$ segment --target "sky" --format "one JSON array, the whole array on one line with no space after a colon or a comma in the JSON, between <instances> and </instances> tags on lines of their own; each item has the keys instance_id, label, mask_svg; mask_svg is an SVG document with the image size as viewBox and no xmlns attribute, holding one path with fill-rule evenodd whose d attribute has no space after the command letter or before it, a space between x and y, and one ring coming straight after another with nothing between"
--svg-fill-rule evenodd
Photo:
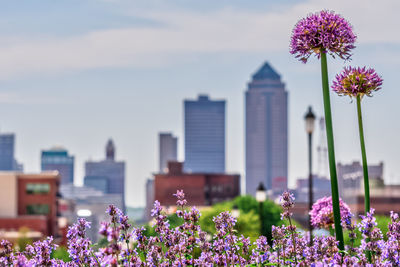
<instances>
[{"instance_id":1,"label":"sky","mask_svg":"<svg viewBox=\"0 0 400 267\"><path fill-rule=\"evenodd\" d=\"M117 160L126 160L126 201L129 206L142 206L145 202L144 183L158 169L158 131L170 131L179 137L179 159L183 161L183 100L205 92L214 98L227 100L227 172L244 174L244 94L251 75L266 61L280 74L289 93L289 180L292 187L297 177L305 176L307 172L307 145L303 118L308 106L312 105L318 117L323 113L319 61L313 57L307 64L300 63L288 51L291 32L297 21L308 14L324 9L333 10L341 14L352 24L358 38L351 62L328 58L330 81L346 65L373 67L384 78L383 89L370 98L365 98L362 103L367 153L369 164L384 162L384 178L389 183L400 183L399 147L400 111L397 77L400 64L400 41L398 13L400 0L373 0L305 0L301 1L235 0L58 0L23 1L18 1L4 1L0 10L0 132L16 132L16 158L23 163L27 172L40 172L40 151L61 144L75 157L75 178L77 184L82 184L84 161L104 159L106 141L111 137L115 142ZM348 98L331 95L336 156L338 162L347 163L361 158L360 153L355 102ZM320 142L317 130L314 143Z\"/></svg>"}]
</instances>

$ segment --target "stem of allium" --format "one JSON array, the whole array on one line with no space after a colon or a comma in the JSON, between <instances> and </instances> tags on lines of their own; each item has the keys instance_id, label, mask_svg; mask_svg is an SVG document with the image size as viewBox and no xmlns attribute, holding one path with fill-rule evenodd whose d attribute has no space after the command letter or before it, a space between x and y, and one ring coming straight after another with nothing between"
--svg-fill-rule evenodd
<instances>
[{"instance_id":1,"label":"stem of allium","mask_svg":"<svg viewBox=\"0 0 400 267\"><path fill-rule=\"evenodd\" d=\"M357 107L358 119L359 129L360 141L362 157L363 170L364 178L364 186L365 198L364 202L365 208L365 216L370 210L370 199L369 184L368 169L366 154L364 139L363 126L362 118L361 105L361 97L357 95Z\"/></svg>"},{"instance_id":2,"label":"stem of allium","mask_svg":"<svg viewBox=\"0 0 400 267\"><path fill-rule=\"evenodd\" d=\"M336 238L339 242L339 249L343 251L344 249L343 232L341 224L340 210L339 199L339 194L335 160L334 145L331 110L330 101L328 75L327 64L327 60L325 51L321 51L321 68L322 82L323 96L325 116L326 130L328 150L331 187L334 218L335 230L336 234Z\"/></svg>"}]
</instances>

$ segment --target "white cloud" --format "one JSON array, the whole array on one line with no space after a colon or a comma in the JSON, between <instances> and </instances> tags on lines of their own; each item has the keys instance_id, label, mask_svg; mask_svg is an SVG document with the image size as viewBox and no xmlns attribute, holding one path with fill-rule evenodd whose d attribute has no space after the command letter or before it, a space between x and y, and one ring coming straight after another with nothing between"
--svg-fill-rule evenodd
<instances>
[{"instance_id":1,"label":"white cloud","mask_svg":"<svg viewBox=\"0 0 400 267\"><path fill-rule=\"evenodd\" d=\"M324 9L331 9L341 13L352 22L359 37L359 45L365 43L400 43L400 36L396 33L398 29L397 11L400 7L400 1L395 0L379 1L363 0L357 1L322 1L312 0L305 3L294 5L286 10L275 13L234 9L230 8L209 13L197 13L181 10L177 11L171 10L156 12L141 13L141 16L160 21L165 23L166 27L141 27L95 31L83 35L65 38L48 38L41 40L24 40L8 37L7 42L0 46L0 79L6 79L18 77L26 74L78 70L103 67L122 67L126 66L143 67L151 67L171 64L189 54L198 53L241 52L271 52L288 50L288 46L291 29L298 19L309 13Z\"/></svg>"}]
</instances>

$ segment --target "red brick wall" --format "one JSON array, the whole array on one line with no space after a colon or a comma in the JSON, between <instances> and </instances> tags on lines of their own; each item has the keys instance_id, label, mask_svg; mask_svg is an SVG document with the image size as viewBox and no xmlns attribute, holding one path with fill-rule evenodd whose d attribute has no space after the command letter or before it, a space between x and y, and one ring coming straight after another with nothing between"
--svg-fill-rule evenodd
<instances>
[{"instance_id":1,"label":"red brick wall","mask_svg":"<svg viewBox=\"0 0 400 267\"><path fill-rule=\"evenodd\" d=\"M210 205L219 202L231 199L239 195L240 193L240 177L237 175L211 174L183 174L179 175L167 174L157 174L154 181L155 199L156 200L160 201L161 205L167 206L170 205L176 205L176 199L173 195L178 190L183 190L189 205L200 206Z\"/></svg>"},{"instance_id":2,"label":"red brick wall","mask_svg":"<svg viewBox=\"0 0 400 267\"><path fill-rule=\"evenodd\" d=\"M33 178L29 177L24 178L23 176L18 178L18 215L27 215L26 206L30 204L45 204L49 205L49 213L47 217L48 223L48 233L51 235L55 235L57 232L57 210L58 206L57 199L57 195L59 179L54 178ZM50 184L50 193L41 195L39 194L26 194L26 185L29 183L46 183Z\"/></svg>"},{"instance_id":3,"label":"red brick wall","mask_svg":"<svg viewBox=\"0 0 400 267\"><path fill-rule=\"evenodd\" d=\"M22 227L27 227L31 230L36 231L43 233L43 235L47 235L51 234L48 230L47 223L48 225L48 221L46 217L47 216L21 216L17 218L0 218L0 229L10 230L14 230L17 231Z\"/></svg>"}]
</instances>

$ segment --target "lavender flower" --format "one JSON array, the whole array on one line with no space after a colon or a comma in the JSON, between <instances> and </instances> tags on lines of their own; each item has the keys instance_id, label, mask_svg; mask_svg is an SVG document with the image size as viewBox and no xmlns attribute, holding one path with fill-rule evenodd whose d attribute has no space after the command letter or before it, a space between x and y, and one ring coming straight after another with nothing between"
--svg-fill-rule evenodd
<instances>
[{"instance_id":1,"label":"lavender flower","mask_svg":"<svg viewBox=\"0 0 400 267\"><path fill-rule=\"evenodd\" d=\"M177 202L177 206L181 206L182 207L186 205L187 203L186 198L185 200L185 195L183 191L184 190L177 190L177 193L176 194L172 194L178 199Z\"/></svg>"},{"instance_id":2,"label":"lavender flower","mask_svg":"<svg viewBox=\"0 0 400 267\"><path fill-rule=\"evenodd\" d=\"M306 63L309 58L314 52L319 59L322 52L323 53L328 53L334 56L336 55L345 60L350 59L351 55L350 51L355 48L354 44L357 36L353 33L351 25L342 17L332 11L320 11L301 20L296 24L293 30L290 45L290 53L296 55L302 62Z\"/></svg>"},{"instance_id":3,"label":"lavender flower","mask_svg":"<svg viewBox=\"0 0 400 267\"><path fill-rule=\"evenodd\" d=\"M333 210L332 203L332 196L328 197L324 197L318 200L314 203L310 212L311 220L312 225L315 227L327 229L334 226ZM340 199L339 202L340 208L340 212L342 219L342 226L346 227L351 224L351 219L353 216L347 204Z\"/></svg>"},{"instance_id":4,"label":"lavender flower","mask_svg":"<svg viewBox=\"0 0 400 267\"><path fill-rule=\"evenodd\" d=\"M357 68L349 66L350 67L345 67L341 73L336 75L336 78L333 82L332 89L339 95L347 95L351 97L355 97L359 96L361 97L365 95L370 96L373 91L380 90L383 82L382 78L376 73L374 69L370 68L362 67L364 68L359 67Z\"/></svg>"},{"instance_id":5,"label":"lavender flower","mask_svg":"<svg viewBox=\"0 0 400 267\"><path fill-rule=\"evenodd\" d=\"M315 237L310 247L310 235L297 233L294 225L272 226L272 247L267 241L266 237L261 236L252 244L250 239L238 234L235 229L236 219L228 212L222 212L213 219L217 231L211 240L207 237L207 233L202 231L198 224L200 213L195 207L189 210L182 210L183 223L175 228L169 226L166 216L162 213L160 203L156 202L153 212L156 220L154 236L145 236L145 228L131 229L126 216L114 206L110 206L107 212L110 216L110 221L101 223L100 234L106 236L110 242L105 246L95 251L90 240L86 236L86 229L91 225L82 218L68 230L68 249L71 262L65 262L51 258L51 253L56 247L50 237L27 246L24 252L15 251L10 242L4 240L0 242L0 266L57 266L64 267L87 266L157 266L161 267L174 266L261 266L269 265L286 266L400 266L400 220L398 214L392 212L386 241L378 228L372 210L365 216L361 216L362 220L358 225L363 237L360 248L347 248L343 254L338 248L338 240L332 236L325 236ZM282 207L287 211L294 206L293 197L289 192L285 192L282 197ZM351 221L351 216L347 216L343 223L352 227L352 231L357 231ZM330 205L329 198L325 198L318 206L323 209ZM371 260L364 255L365 250L371 253ZM289 214L286 218L291 222Z\"/></svg>"},{"instance_id":6,"label":"lavender flower","mask_svg":"<svg viewBox=\"0 0 400 267\"><path fill-rule=\"evenodd\" d=\"M295 199L293 194L288 191L284 191L280 198L280 201L283 211L281 215L281 219L285 218L289 219L292 215L292 214L290 211L291 208L293 208Z\"/></svg>"}]
</instances>

